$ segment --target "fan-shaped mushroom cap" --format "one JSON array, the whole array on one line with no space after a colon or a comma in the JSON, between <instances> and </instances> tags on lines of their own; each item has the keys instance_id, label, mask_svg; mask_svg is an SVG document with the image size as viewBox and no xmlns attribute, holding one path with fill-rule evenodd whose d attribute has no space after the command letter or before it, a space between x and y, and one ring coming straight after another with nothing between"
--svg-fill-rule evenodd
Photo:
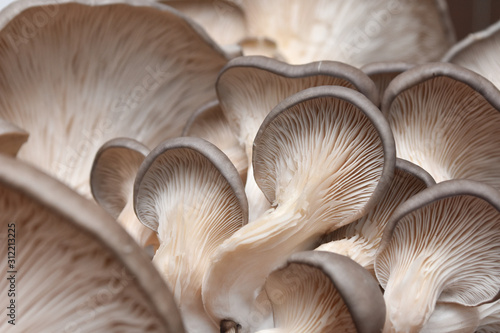
<instances>
[{"instance_id":1,"label":"fan-shaped mushroom cap","mask_svg":"<svg viewBox=\"0 0 500 333\"><path fill-rule=\"evenodd\" d=\"M430 173L437 182L458 178L465 178L483 182L500 189L500 106L500 93L489 81L470 71L455 65L444 63L434 63L414 67L395 78L386 90L382 105L382 110L388 119L395 138L398 157L408 160L420 166Z\"/></svg>"},{"instance_id":2,"label":"fan-shaped mushroom cap","mask_svg":"<svg viewBox=\"0 0 500 333\"><path fill-rule=\"evenodd\" d=\"M384 289L387 309L386 331L391 332L416 331L423 327L434 310L437 301L471 306L475 306L498 299L500 294L500 193L492 187L471 180L452 180L435 185L417 194L404 203L395 211L387 225L375 262L375 270L377 278Z\"/></svg>"},{"instance_id":3,"label":"fan-shaped mushroom cap","mask_svg":"<svg viewBox=\"0 0 500 333\"><path fill-rule=\"evenodd\" d=\"M466 333L475 332L475 330L478 326L480 321L478 309L477 307L470 307L452 303L437 303L435 309L426 323L419 332L422 333Z\"/></svg>"},{"instance_id":4,"label":"fan-shaped mushroom cap","mask_svg":"<svg viewBox=\"0 0 500 333\"><path fill-rule=\"evenodd\" d=\"M209 36L215 40L220 45L236 44L246 36L245 17L241 9L234 1L218 0L162 0L161 2L178 10L192 19L206 30Z\"/></svg>"},{"instance_id":5,"label":"fan-shaped mushroom cap","mask_svg":"<svg viewBox=\"0 0 500 333\"><path fill-rule=\"evenodd\" d=\"M381 101L387 87L392 80L398 75L414 66L415 65L410 63L404 62L377 62L375 63L371 63L364 66L361 69L364 73L368 75L375 84L379 93L379 100Z\"/></svg>"},{"instance_id":6,"label":"fan-shaped mushroom cap","mask_svg":"<svg viewBox=\"0 0 500 333\"><path fill-rule=\"evenodd\" d=\"M188 121L184 128L182 136L193 136L202 138L212 143L225 153L236 168L244 182L247 176L248 163L244 148L240 144L229 123L222 111L218 101L213 101L203 106L194 113Z\"/></svg>"},{"instance_id":7,"label":"fan-shaped mushroom cap","mask_svg":"<svg viewBox=\"0 0 500 333\"><path fill-rule=\"evenodd\" d=\"M238 1L246 17L249 36L266 37L276 41L278 48L288 62L296 64L322 60L336 60L358 66L377 61L405 61L419 63L440 59L453 43L455 39L447 8L446 2L441 0L402 1L380 0L365 1L323 0L308 1L296 0L244 0Z\"/></svg>"},{"instance_id":8,"label":"fan-shaped mushroom cap","mask_svg":"<svg viewBox=\"0 0 500 333\"><path fill-rule=\"evenodd\" d=\"M173 290L175 298L179 305L189 332L206 332L217 331L205 313L201 298L201 290L202 278L217 247L248 221L248 208L242 182L236 170L227 157L213 145L206 141L198 138L182 137L165 141L157 147L147 156L138 173L134 188L134 206L138 217L142 223L158 232L160 247L152 260L156 265Z\"/></svg>"},{"instance_id":9,"label":"fan-shaped mushroom cap","mask_svg":"<svg viewBox=\"0 0 500 333\"><path fill-rule=\"evenodd\" d=\"M250 220L253 221L269 208L269 204L262 195L254 180L253 168L251 164L253 142L258 130L268 113L280 102L287 97L307 88L324 85L333 85L344 86L358 90L367 96L376 103L377 93L373 82L360 70L345 64L334 62L320 62L297 66L293 66L273 59L262 57L242 57L231 60L224 68L218 78L216 88L223 112L237 135L241 144L245 146L249 165L246 186L246 190L250 207Z\"/></svg>"},{"instance_id":10,"label":"fan-shaped mushroom cap","mask_svg":"<svg viewBox=\"0 0 500 333\"><path fill-rule=\"evenodd\" d=\"M22 145L28 140L29 134L25 131L21 129L13 124L6 121L0 119L0 153L6 154L15 157L17 153Z\"/></svg>"},{"instance_id":11,"label":"fan-shaped mushroom cap","mask_svg":"<svg viewBox=\"0 0 500 333\"><path fill-rule=\"evenodd\" d=\"M12 311L3 306L0 332L66 332L79 330L83 332L184 332L182 321L171 293L144 253L118 224L103 210L54 179L17 160L0 155L0 220L5 241L0 252L3 258L13 261L2 260L0 266L5 275L0 282L0 289L7 297L7 290L12 287L15 294L10 300L14 300L15 314L15 326L8 323L6 319Z\"/></svg>"},{"instance_id":12,"label":"fan-shaped mushroom cap","mask_svg":"<svg viewBox=\"0 0 500 333\"><path fill-rule=\"evenodd\" d=\"M107 0L19 0L2 10L0 17L0 90L2 94L0 101L0 118L18 125L30 133L31 139L20 149L19 158L35 164L85 195L89 194L89 176L93 158L99 147L111 138L126 136L136 139L150 147L169 137L179 135L191 112L215 97L214 84L217 74L227 61L227 57L200 29L168 7L154 2Z\"/></svg>"},{"instance_id":13,"label":"fan-shaped mushroom cap","mask_svg":"<svg viewBox=\"0 0 500 333\"><path fill-rule=\"evenodd\" d=\"M368 270L374 275L373 267L376 253L382 238L383 232L392 214L398 206L412 196L435 184L434 180L426 171L412 163L401 159L397 159L395 173L390 186L376 206L366 215L357 221L336 230L327 237L327 241L316 250L338 253L349 257Z\"/></svg>"},{"instance_id":14,"label":"fan-shaped mushroom cap","mask_svg":"<svg viewBox=\"0 0 500 333\"><path fill-rule=\"evenodd\" d=\"M367 271L353 261L344 256L332 253L316 251L307 251L294 254L287 260L286 266L274 271L266 280L265 289L273 308L274 323L276 328L260 332L282 332L287 333L320 332L369 332L378 333L382 331L385 319L385 303L377 282Z\"/></svg>"},{"instance_id":15,"label":"fan-shaped mushroom cap","mask_svg":"<svg viewBox=\"0 0 500 333\"><path fill-rule=\"evenodd\" d=\"M149 151L149 149L137 141L129 138L117 138L109 141L102 146L97 153L91 170L90 183L93 196L97 203L116 219L142 247L152 246L158 248L158 241L154 232L150 229L145 227L137 218L133 209L133 191L134 181L139 168Z\"/></svg>"},{"instance_id":16,"label":"fan-shaped mushroom cap","mask_svg":"<svg viewBox=\"0 0 500 333\"><path fill-rule=\"evenodd\" d=\"M497 300L496 302L484 304L477 308L480 317L480 321L478 327L476 331L478 333L495 333L500 331L500 301Z\"/></svg>"},{"instance_id":17,"label":"fan-shaped mushroom cap","mask_svg":"<svg viewBox=\"0 0 500 333\"><path fill-rule=\"evenodd\" d=\"M465 67L482 75L492 82L496 87L500 89L500 65L498 61L498 55L500 52L500 21L482 31L472 34L452 47L443 58L443 61L450 62Z\"/></svg>"},{"instance_id":18,"label":"fan-shaped mushroom cap","mask_svg":"<svg viewBox=\"0 0 500 333\"><path fill-rule=\"evenodd\" d=\"M349 88L324 86L307 89L289 97L273 109L263 123L255 139L253 161L257 183L275 209L239 230L218 249L213 262L203 282L203 297L206 309L215 321L230 320L240 325L243 333L268 324L265 320L268 313L255 302L268 274L283 263L290 254L306 249L311 249L317 237L351 222L362 216L375 205L389 185L394 172L395 157L394 144L387 122L377 108L363 95Z\"/></svg>"}]
</instances>

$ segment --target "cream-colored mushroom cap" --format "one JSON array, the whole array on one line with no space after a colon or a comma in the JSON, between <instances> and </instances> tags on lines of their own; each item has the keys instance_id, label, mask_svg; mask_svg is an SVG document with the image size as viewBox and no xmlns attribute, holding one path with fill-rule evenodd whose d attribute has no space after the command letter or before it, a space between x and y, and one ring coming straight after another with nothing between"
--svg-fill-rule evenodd
<instances>
[{"instance_id":1,"label":"cream-colored mushroom cap","mask_svg":"<svg viewBox=\"0 0 500 333\"><path fill-rule=\"evenodd\" d=\"M246 184L246 191L250 208L250 221L254 220L263 214L270 206L255 183L252 162L252 150L254 139L261 124L272 109L285 98L307 88L325 85L345 86L360 91L377 104L377 92L373 82L363 73L358 69L342 63L326 61L294 66L273 59L254 56L256 57L242 57L231 60L223 69L217 80L216 87L222 110L239 139L240 144L244 146L249 165Z\"/></svg>"},{"instance_id":2,"label":"cream-colored mushroom cap","mask_svg":"<svg viewBox=\"0 0 500 333\"><path fill-rule=\"evenodd\" d=\"M216 41L220 45L224 46L238 43L242 39L246 37L246 23L244 14L239 6L233 1L219 0L215 1L211 0L161 0L161 2L178 10L191 18L207 31L208 35Z\"/></svg>"},{"instance_id":3,"label":"cream-colored mushroom cap","mask_svg":"<svg viewBox=\"0 0 500 333\"><path fill-rule=\"evenodd\" d=\"M220 150L210 143L200 138L182 137L164 141L148 155L139 170L134 187L134 207L138 217L142 223L156 231L161 245L152 260L170 286L179 305L187 328L189 332L215 332L219 330L205 313L201 297L202 278L208 268L216 249L248 220L248 209L243 185L238 173L227 157Z\"/></svg>"},{"instance_id":4,"label":"cream-colored mushroom cap","mask_svg":"<svg viewBox=\"0 0 500 333\"><path fill-rule=\"evenodd\" d=\"M387 308L386 332L416 332L424 326L434 310L436 302L456 303L467 306L475 306L498 299L500 294L500 193L488 185L469 180L452 180L437 184L415 195L398 207L388 223L375 262L375 272L380 284L385 290L384 296Z\"/></svg>"},{"instance_id":5,"label":"cream-colored mushroom cap","mask_svg":"<svg viewBox=\"0 0 500 333\"><path fill-rule=\"evenodd\" d=\"M386 91L382 104L382 110L388 119L395 139L398 157L417 164L431 174L437 182L452 179L464 178L484 182L500 190L500 106L500 92L488 81L476 73L452 64L442 63L433 63L415 67L401 74L392 81Z\"/></svg>"},{"instance_id":6,"label":"cream-colored mushroom cap","mask_svg":"<svg viewBox=\"0 0 500 333\"><path fill-rule=\"evenodd\" d=\"M264 121L254 142L253 163L257 183L274 208L238 231L219 247L203 283L203 299L207 310L215 322L231 321L242 327L242 333L269 327L269 311L260 305L263 285L269 273L283 264L292 253L312 248L319 236L356 220L368 212L387 189L394 173L395 156L394 143L387 122L375 105L360 93L345 87L324 86L307 89L289 97L273 109Z\"/></svg>"},{"instance_id":7,"label":"cream-colored mushroom cap","mask_svg":"<svg viewBox=\"0 0 500 333\"><path fill-rule=\"evenodd\" d=\"M269 333L273 332L292 333L314 332L319 333L339 332L378 333L382 331L385 319L385 303L377 282L366 270L345 256L327 252L315 251L306 251L294 254L287 260L286 266L272 272L266 281L265 288L273 309L275 328L262 331L258 333Z\"/></svg>"},{"instance_id":8,"label":"cream-colored mushroom cap","mask_svg":"<svg viewBox=\"0 0 500 333\"><path fill-rule=\"evenodd\" d=\"M498 55L500 51L500 20L482 31L471 34L467 37L452 47L443 58L442 61L453 63L467 68L483 76L492 82L496 87L500 89L500 65L498 61Z\"/></svg>"},{"instance_id":9,"label":"cream-colored mushroom cap","mask_svg":"<svg viewBox=\"0 0 500 333\"><path fill-rule=\"evenodd\" d=\"M386 0L350 0L316 0L312 1L292 0L238 0L245 15L249 37L266 37L276 42L277 48L287 62L295 64L301 64L321 60L333 60L345 62L358 67L371 62L388 61L401 61L419 63L439 60L455 40L453 29L445 0L398 1Z\"/></svg>"},{"instance_id":10,"label":"cream-colored mushroom cap","mask_svg":"<svg viewBox=\"0 0 500 333\"><path fill-rule=\"evenodd\" d=\"M434 180L426 171L412 163L401 159L397 159L395 173L389 188L385 192L376 206L366 215L360 219L354 222L336 230L327 236L324 243L316 250L338 253L346 256L352 259L375 275L373 266L376 254L385 228L392 214L397 208L401 204L412 196L435 184Z\"/></svg>"},{"instance_id":11,"label":"cream-colored mushroom cap","mask_svg":"<svg viewBox=\"0 0 500 333\"><path fill-rule=\"evenodd\" d=\"M21 146L28 140L29 134L15 125L6 121L0 119L0 153L12 156L16 156Z\"/></svg>"},{"instance_id":12,"label":"cream-colored mushroom cap","mask_svg":"<svg viewBox=\"0 0 500 333\"><path fill-rule=\"evenodd\" d=\"M30 140L21 148L18 157L39 167L85 195L90 197L89 176L93 158L101 145L112 138L129 136L152 148L166 138L179 135L191 112L215 97L214 84L217 74L229 58L211 41L201 29L167 6L149 1L91 0L18 0L2 10L0 16L0 118L15 124L30 133Z\"/></svg>"},{"instance_id":13,"label":"cream-colored mushroom cap","mask_svg":"<svg viewBox=\"0 0 500 333\"><path fill-rule=\"evenodd\" d=\"M0 282L0 287L5 303L0 312L3 318L0 324L0 332L168 332L175 333L184 332L182 321L172 295L158 273L143 252L132 239L110 216L94 203L82 197L56 180L20 161L0 155L0 219L2 234L5 239L0 253L3 259L0 266L4 275ZM8 316L13 312L6 307L14 304L14 318ZM7 298L9 288L13 294ZM16 325L8 323L11 318Z\"/></svg>"},{"instance_id":14,"label":"cream-colored mushroom cap","mask_svg":"<svg viewBox=\"0 0 500 333\"><path fill-rule=\"evenodd\" d=\"M142 247L152 246L154 248L158 248L158 241L154 231L144 226L137 218L133 209L133 188L135 179L139 168L149 151L149 149L136 140L125 138L116 138L107 142L98 150L92 166L90 178L91 191L96 202L116 219Z\"/></svg>"},{"instance_id":15,"label":"cream-colored mushroom cap","mask_svg":"<svg viewBox=\"0 0 500 333\"><path fill-rule=\"evenodd\" d=\"M231 125L223 113L218 101L211 101L193 113L183 130L182 136L192 136L204 139L212 143L225 153L236 168L242 179L245 183L247 176L248 163L244 148L239 142L238 138L232 130Z\"/></svg>"}]
</instances>

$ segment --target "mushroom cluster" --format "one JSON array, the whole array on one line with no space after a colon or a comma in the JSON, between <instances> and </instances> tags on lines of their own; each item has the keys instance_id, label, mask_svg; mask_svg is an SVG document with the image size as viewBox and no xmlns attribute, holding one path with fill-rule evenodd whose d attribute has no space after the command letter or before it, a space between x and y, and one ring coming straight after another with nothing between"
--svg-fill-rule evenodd
<instances>
[{"instance_id":1,"label":"mushroom cluster","mask_svg":"<svg viewBox=\"0 0 500 333\"><path fill-rule=\"evenodd\" d=\"M157 332L186 333L469 332L500 332L500 94L498 83L499 24L456 44L445 0L289 0L15 0L0 10L0 213L2 246L0 291L8 299L2 306L0 332Z\"/></svg>"}]
</instances>

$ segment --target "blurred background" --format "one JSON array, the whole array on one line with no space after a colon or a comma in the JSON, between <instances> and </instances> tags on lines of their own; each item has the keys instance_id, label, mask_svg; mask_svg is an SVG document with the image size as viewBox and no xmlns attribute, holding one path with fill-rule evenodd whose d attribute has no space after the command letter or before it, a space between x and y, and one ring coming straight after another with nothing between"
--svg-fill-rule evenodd
<instances>
[{"instance_id":1,"label":"blurred background","mask_svg":"<svg viewBox=\"0 0 500 333\"><path fill-rule=\"evenodd\" d=\"M482 30L496 21L500 20L500 0L447 0L451 17L456 33L457 41L462 39L472 32Z\"/></svg>"}]
</instances>

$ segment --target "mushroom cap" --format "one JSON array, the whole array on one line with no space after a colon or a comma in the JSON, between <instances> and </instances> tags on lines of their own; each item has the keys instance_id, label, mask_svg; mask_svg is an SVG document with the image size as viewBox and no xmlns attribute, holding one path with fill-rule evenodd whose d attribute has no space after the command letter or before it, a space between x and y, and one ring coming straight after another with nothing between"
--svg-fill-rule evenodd
<instances>
[{"instance_id":1,"label":"mushroom cap","mask_svg":"<svg viewBox=\"0 0 500 333\"><path fill-rule=\"evenodd\" d=\"M137 216L143 224L158 232L160 247L152 259L174 292L174 296L180 307L189 332L215 332L216 328L205 313L201 297L202 278L211 262L213 254L221 243L248 221L248 208L243 185L238 173L227 157L217 147L200 138L182 137L164 141L148 155L139 170L134 187L134 206Z\"/></svg>"},{"instance_id":2,"label":"mushroom cap","mask_svg":"<svg viewBox=\"0 0 500 333\"><path fill-rule=\"evenodd\" d=\"M203 106L192 114L183 130L182 136L190 136L199 137L212 143L225 153L236 168L242 179L242 181L246 181L247 175L248 163L244 148L239 143L238 139L232 130L230 124L224 115L218 101L212 101Z\"/></svg>"},{"instance_id":3,"label":"mushroom cap","mask_svg":"<svg viewBox=\"0 0 500 333\"><path fill-rule=\"evenodd\" d=\"M6 154L15 157L17 154L21 146L28 140L29 134L15 125L9 122L0 119L0 153Z\"/></svg>"},{"instance_id":4,"label":"mushroom cap","mask_svg":"<svg viewBox=\"0 0 500 333\"><path fill-rule=\"evenodd\" d=\"M138 141L128 138L115 138L103 144L96 154L91 171L90 182L92 194L97 203L116 219L123 210L132 194L134 181L138 170L145 158L149 153L149 149Z\"/></svg>"},{"instance_id":5,"label":"mushroom cap","mask_svg":"<svg viewBox=\"0 0 500 333\"><path fill-rule=\"evenodd\" d=\"M398 75L416 65L411 63L405 62L376 62L374 63L370 63L362 67L361 66L361 70L370 77L370 78L375 84L379 93L379 101L382 101L383 96L387 87L392 80Z\"/></svg>"},{"instance_id":6,"label":"mushroom cap","mask_svg":"<svg viewBox=\"0 0 500 333\"><path fill-rule=\"evenodd\" d=\"M306 251L293 254L287 261L285 266L273 272L266 280L265 289L273 308L275 326L287 332L330 332L334 331L351 332L381 332L385 321L385 303L377 282L367 271L353 261L344 256L328 252L314 251Z\"/></svg>"},{"instance_id":7,"label":"mushroom cap","mask_svg":"<svg viewBox=\"0 0 500 333\"><path fill-rule=\"evenodd\" d=\"M245 20L244 14L235 1L219 0L215 1L211 0L162 0L161 2L178 10L192 19L206 30L208 35L219 45L235 44L245 37L246 33Z\"/></svg>"},{"instance_id":8,"label":"mushroom cap","mask_svg":"<svg viewBox=\"0 0 500 333\"><path fill-rule=\"evenodd\" d=\"M18 160L0 155L0 201L2 230L15 229L15 244L8 244L15 247L15 258L14 267L7 267L7 260L2 260L1 267L3 272L14 270L16 290L15 302L18 310L15 326L9 325L5 319L0 322L0 331L5 332L17 331L58 332L70 330L117 332L184 332L182 321L171 293L144 253L127 234L110 216L92 202L85 199L56 180ZM0 282L0 289L7 290L9 281L4 277ZM7 245L1 252L7 258Z\"/></svg>"},{"instance_id":9,"label":"mushroom cap","mask_svg":"<svg viewBox=\"0 0 500 333\"><path fill-rule=\"evenodd\" d=\"M500 20L482 31L471 34L467 37L456 44L447 52L442 61L453 63L469 69L483 76L492 82L496 87L500 88L500 80L499 76L500 70L500 66L497 60L500 47Z\"/></svg>"},{"instance_id":10,"label":"mushroom cap","mask_svg":"<svg viewBox=\"0 0 500 333\"><path fill-rule=\"evenodd\" d=\"M354 260L375 275L373 266L377 250L380 244L384 230L392 214L397 208L401 204L412 196L435 184L435 182L432 178L425 170L410 162L401 159L397 159L395 173L389 188L387 189L378 203L369 213L358 220L334 231L325 238L324 243L316 250L333 252L345 255Z\"/></svg>"},{"instance_id":11,"label":"mushroom cap","mask_svg":"<svg viewBox=\"0 0 500 333\"><path fill-rule=\"evenodd\" d=\"M204 279L202 291L206 309L215 322L230 320L240 325L243 333L266 326L266 313L259 302L258 296L269 273L284 262L290 254L311 248L320 235L356 220L373 207L389 185L394 172L395 157L394 142L386 120L374 104L360 93L348 88L331 86L321 86L307 89L287 98L272 110L263 122L254 142L253 163L257 183L274 208L256 220L240 229L220 246Z\"/></svg>"},{"instance_id":12,"label":"mushroom cap","mask_svg":"<svg viewBox=\"0 0 500 333\"><path fill-rule=\"evenodd\" d=\"M304 89L311 87L325 85L336 85L345 86L359 90L371 99L377 99L377 93L373 82L363 73L358 69L342 63L326 61L294 66L269 58L253 56L234 58L224 67L217 80L216 88L223 112L231 125L233 130L237 134L241 144L245 147L249 165L246 184L246 191L250 207L250 220L253 221L270 208L269 203L264 197L255 183L252 163L252 145L258 130L268 113L280 102L287 97Z\"/></svg>"},{"instance_id":13,"label":"mushroom cap","mask_svg":"<svg viewBox=\"0 0 500 333\"><path fill-rule=\"evenodd\" d=\"M151 147L167 138L179 135L191 112L215 97L214 83L217 74L229 58L198 26L167 6L152 2L108 0L19 0L2 9L0 17L0 88L2 95L0 102L0 118L18 125L30 133L31 139L19 151L19 158L34 164L87 196L90 192L88 180L93 157L102 144L112 138L125 136L133 138Z\"/></svg>"},{"instance_id":14,"label":"mushroom cap","mask_svg":"<svg viewBox=\"0 0 500 333\"><path fill-rule=\"evenodd\" d=\"M441 182L415 195L398 207L391 217L384 232L375 262L375 272L380 284L385 290L385 297L388 310L388 322L397 330L421 328L429 318L437 301L472 306L494 301L500 297L500 193L488 185L464 179Z\"/></svg>"},{"instance_id":15,"label":"mushroom cap","mask_svg":"<svg viewBox=\"0 0 500 333\"><path fill-rule=\"evenodd\" d=\"M307 200L316 203L331 199L340 200L334 197L335 193L342 197L342 208L351 199L362 205L349 206L360 217L372 208L389 186L393 176L396 163L394 141L387 122L375 105L361 94L351 89L337 86L323 86L304 90L284 100L271 111L263 122L256 136L253 147L253 163L256 181L270 203L277 205L303 193ZM336 211L336 205L325 205ZM360 163L367 163L363 168Z\"/></svg>"},{"instance_id":16,"label":"mushroom cap","mask_svg":"<svg viewBox=\"0 0 500 333\"><path fill-rule=\"evenodd\" d=\"M287 62L295 64L321 60L334 60L349 63L358 67L374 61L404 61L418 63L439 60L455 40L454 31L450 20L446 2L442 0L401 1L381 0L364 1L322 0L309 1L295 0L277 0L273 1L261 0L244 0L238 1L245 14L249 36L266 37L276 41L278 49Z\"/></svg>"},{"instance_id":17,"label":"mushroom cap","mask_svg":"<svg viewBox=\"0 0 500 333\"><path fill-rule=\"evenodd\" d=\"M98 150L92 166L90 178L91 191L96 202L116 219L142 247L146 247L152 244L153 250L158 247L158 241L154 232L150 229L145 227L137 218L133 209L133 191L134 181L139 168L149 151L149 149L136 140L127 138L116 138L107 142Z\"/></svg>"},{"instance_id":18,"label":"mushroom cap","mask_svg":"<svg viewBox=\"0 0 500 333\"><path fill-rule=\"evenodd\" d=\"M437 182L450 179L465 178L483 182L500 189L500 148L500 92L488 81L476 73L452 64L442 63L433 63L415 67L401 74L392 81L387 89L382 102L382 110L388 119L395 138L398 157L411 161L428 171Z\"/></svg>"}]
</instances>

